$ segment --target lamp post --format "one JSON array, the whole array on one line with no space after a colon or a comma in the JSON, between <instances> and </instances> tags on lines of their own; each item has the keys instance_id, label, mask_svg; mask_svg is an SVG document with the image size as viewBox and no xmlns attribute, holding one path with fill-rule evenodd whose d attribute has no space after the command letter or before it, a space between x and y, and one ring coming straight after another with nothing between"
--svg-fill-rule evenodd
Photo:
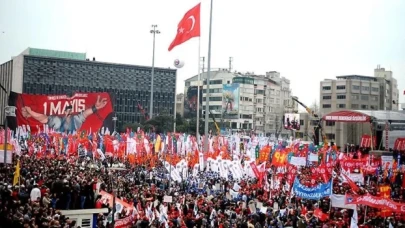
<instances>
[{"instance_id":1,"label":"lamp post","mask_svg":"<svg viewBox=\"0 0 405 228\"><path fill-rule=\"evenodd\" d=\"M116 132L116 123L118 119L115 115L112 119L114 123L114 132Z\"/></svg>"},{"instance_id":2,"label":"lamp post","mask_svg":"<svg viewBox=\"0 0 405 228\"><path fill-rule=\"evenodd\" d=\"M157 30L157 25L152 25L152 29L150 31L151 34L153 34L153 48L152 61L151 78L151 90L150 94L151 98L150 99L150 103L149 118L151 119L153 116L153 99L154 91L153 93L154 85L154 71L155 53L155 38L156 34L160 34L160 32L161 31Z\"/></svg>"},{"instance_id":3,"label":"lamp post","mask_svg":"<svg viewBox=\"0 0 405 228\"><path fill-rule=\"evenodd\" d=\"M204 152L207 152L209 149L209 141L208 137L209 129L209 101L210 95L209 91L210 85L210 81L211 61L211 45L212 25L212 16L213 4L213 0L211 0L210 7L210 14L209 33L208 52L208 65L206 82L206 98L205 117L205 134L204 147Z\"/></svg>"},{"instance_id":4,"label":"lamp post","mask_svg":"<svg viewBox=\"0 0 405 228\"><path fill-rule=\"evenodd\" d=\"M5 130L4 143L4 167L7 163L7 158L8 140L8 123L7 116L14 116L15 118L15 106L6 106L2 108L5 110L0 110L3 112L5 120L4 125ZM3 87L0 83L0 88L3 90L6 95L7 100L6 101L8 104L8 93L5 87Z\"/></svg>"}]
</instances>

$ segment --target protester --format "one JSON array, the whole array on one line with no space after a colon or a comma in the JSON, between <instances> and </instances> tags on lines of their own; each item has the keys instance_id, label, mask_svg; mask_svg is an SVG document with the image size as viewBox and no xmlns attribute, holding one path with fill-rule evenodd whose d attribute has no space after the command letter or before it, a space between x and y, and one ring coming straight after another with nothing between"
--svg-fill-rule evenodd
<instances>
[{"instance_id":1,"label":"protester","mask_svg":"<svg viewBox=\"0 0 405 228\"><path fill-rule=\"evenodd\" d=\"M274 145L268 157L257 157L253 164L248 158L239 159L222 152L205 159L207 164L201 169L197 166L192 157L180 156L176 153L162 153L141 162L134 163L124 157L114 156L96 157L90 154L84 157L63 155L55 156L48 151L40 156L28 150L14 156L12 164L0 168L0 227L75 227L75 222L62 214L60 210L75 210L95 208L109 208L108 213L98 215L97 226L102 227L111 226L113 216L115 221L130 219L130 227L272 227L348 227L356 222L359 227L404 227L405 215L357 204L355 211L347 206L341 208L333 206L332 197L344 196L353 198L370 195L377 197L385 197L402 204L405 194L403 177L404 169L385 168L380 160L377 165L368 161L379 160L370 156L367 150L360 151L354 150L341 153L334 147L316 147L312 145L301 145L298 141L287 143L283 142ZM330 186L331 192L321 197L315 197L312 193L304 197L303 191ZM105 194L112 194L114 190L119 206L114 216L112 212L112 200L105 198ZM316 153L317 160L307 161L306 165L296 165L291 161L291 157L310 159ZM18 162L20 169L18 183L14 181ZM221 166L222 157L226 160L233 159L237 163L228 162ZM404 162L400 161L392 165L397 167ZM187 165L183 166L182 160L190 161ZM370 164L363 167L357 164ZM380 191L389 189L389 193ZM235 170L233 166L242 167Z\"/></svg>"}]
</instances>

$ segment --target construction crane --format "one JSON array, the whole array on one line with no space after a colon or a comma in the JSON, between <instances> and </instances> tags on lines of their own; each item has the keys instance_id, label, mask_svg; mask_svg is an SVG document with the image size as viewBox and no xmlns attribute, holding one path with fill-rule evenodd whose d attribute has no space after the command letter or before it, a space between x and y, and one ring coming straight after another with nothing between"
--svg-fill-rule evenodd
<instances>
[{"instance_id":1,"label":"construction crane","mask_svg":"<svg viewBox=\"0 0 405 228\"><path fill-rule=\"evenodd\" d=\"M214 116L211 111L212 110L209 110L209 114L211 115L215 126L217 131L217 135L220 135L220 129L216 121Z\"/></svg>"},{"instance_id":2,"label":"construction crane","mask_svg":"<svg viewBox=\"0 0 405 228\"><path fill-rule=\"evenodd\" d=\"M292 97L292 100L296 101L299 104L306 109L306 110L313 118L317 119L317 124L314 128L314 144L318 145L319 143L319 133L321 134L322 138L323 141L325 145L328 144L327 138L326 137L323 132L321 118L320 119L317 113L316 113L307 106L294 97Z\"/></svg>"}]
</instances>

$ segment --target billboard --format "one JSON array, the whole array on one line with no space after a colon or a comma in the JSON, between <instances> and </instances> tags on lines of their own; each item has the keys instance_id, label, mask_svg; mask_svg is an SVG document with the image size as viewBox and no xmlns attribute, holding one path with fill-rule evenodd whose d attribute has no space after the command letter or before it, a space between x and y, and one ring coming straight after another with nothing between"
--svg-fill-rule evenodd
<instances>
[{"instance_id":1,"label":"billboard","mask_svg":"<svg viewBox=\"0 0 405 228\"><path fill-rule=\"evenodd\" d=\"M231 84L224 84L223 87L222 107L222 111L224 115L224 118L229 118L229 115L238 115L239 113L239 99L240 101L239 90L240 92L239 84L235 83Z\"/></svg>"},{"instance_id":2,"label":"billboard","mask_svg":"<svg viewBox=\"0 0 405 228\"><path fill-rule=\"evenodd\" d=\"M284 116L284 128L288 130L300 130L300 115L295 113L286 113Z\"/></svg>"},{"instance_id":3,"label":"billboard","mask_svg":"<svg viewBox=\"0 0 405 228\"><path fill-rule=\"evenodd\" d=\"M113 105L109 93L77 93L72 96L64 95L36 95L12 93L10 96L10 103L17 107L14 126L9 127L16 128L19 126L29 126L32 132L36 132L41 129L46 125L51 129L57 132L71 133L79 131L97 131L102 127L112 128Z\"/></svg>"},{"instance_id":4,"label":"billboard","mask_svg":"<svg viewBox=\"0 0 405 228\"><path fill-rule=\"evenodd\" d=\"M197 108L198 90L198 86L191 86L185 89L184 102L184 116L185 118L189 118L196 117L197 113ZM202 107L202 88L200 88L200 110Z\"/></svg>"}]
</instances>

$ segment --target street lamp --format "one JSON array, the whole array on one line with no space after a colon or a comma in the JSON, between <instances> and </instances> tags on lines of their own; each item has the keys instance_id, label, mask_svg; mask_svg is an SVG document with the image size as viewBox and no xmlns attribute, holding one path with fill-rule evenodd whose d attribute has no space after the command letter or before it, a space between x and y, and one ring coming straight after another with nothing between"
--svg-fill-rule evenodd
<instances>
[{"instance_id":1,"label":"street lamp","mask_svg":"<svg viewBox=\"0 0 405 228\"><path fill-rule=\"evenodd\" d=\"M15 106L8 106L6 105L2 111L3 111L5 120L4 125L5 130L4 143L4 165L8 164L7 163L7 158L8 140L8 123L7 116L11 116L15 117ZM0 88L5 92L6 96L6 103L8 103L8 93L5 87L3 87L0 83Z\"/></svg>"},{"instance_id":2,"label":"street lamp","mask_svg":"<svg viewBox=\"0 0 405 228\"><path fill-rule=\"evenodd\" d=\"M206 82L207 82L206 88L206 92L205 121L205 128L204 132L205 132L204 148L204 152L207 152L209 149L209 141L208 137L209 129L209 122L208 124L209 118L209 101L210 95L209 91L210 85L210 81L211 61L211 43L212 23L212 16L213 4L213 0L211 0L210 9L210 14L209 33L208 52L208 65Z\"/></svg>"},{"instance_id":3,"label":"street lamp","mask_svg":"<svg viewBox=\"0 0 405 228\"><path fill-rule=\"evenodd\" d=\"M118 119L115 115L112 119L114 123L114 132L116 132L116 123Z\"/></svg>"},{"instance_id":4,"label":"street lamp","mask_svg":"<svg viewBox=\"0 0 405 228\"><path fill-rule=\"evenodd\" d=\"M149 116L150 120L153 116L153 99L154 91L153 93L154 83L154 71L155 53L155 38L156 34L160 34L160 32L161 31L157 30L157 25L152 25L152 30L150 30L150 33L153 34L153 50L152 61L151 78L151 92L150 97L151 95L150 101L150 105Z\"/></svg>"}]
</instances>

